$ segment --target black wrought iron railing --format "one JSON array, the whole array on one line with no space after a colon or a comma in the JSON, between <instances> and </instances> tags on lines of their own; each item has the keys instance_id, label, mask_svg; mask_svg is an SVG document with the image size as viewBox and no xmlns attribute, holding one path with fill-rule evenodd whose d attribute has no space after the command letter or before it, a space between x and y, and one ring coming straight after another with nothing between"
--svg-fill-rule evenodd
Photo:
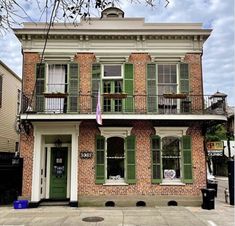
<instances>
[{"instance_id":1,"label":"black wrought iron railing","mask_svg":"<svg viewBox=\"0 0 235 226\"><path fill-rule=\"evenodd\" d=\"M103 94L100 101L102 113L113 114L213 114L217 115L218 114L222 115L226 113L225 110L226 108L224 99L219 100L215 100L208 95L196 95L174 94L168 94L152 96L146 95L135 95L131 96L122 94ZM66 93L45 93L47 94L35 96L32 100L23 93L22 100L22 113L58 114L95 114L97 102L97 95L86 95L80 94L76 95L74 94L70 95Z\"/></svg>"}]
</instances>

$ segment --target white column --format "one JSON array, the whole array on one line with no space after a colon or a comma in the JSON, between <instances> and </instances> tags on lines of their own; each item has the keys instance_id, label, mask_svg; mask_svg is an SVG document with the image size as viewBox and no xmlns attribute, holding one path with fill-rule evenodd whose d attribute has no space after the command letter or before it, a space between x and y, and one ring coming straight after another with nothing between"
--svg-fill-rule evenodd
<instances>
[{"instance_id":1,"label":"white column","mask_svg":"<svg viewBox=\"0 0 235 226\"><path fill-rule=\"evenodd\" d=\"M77 131L72 134L71 157L71 178L70 195L70 200L71 202L79 200L78 199L77 195L78 181L78 135Z\"/></svg>"},{"instance_id":2,"label":"white column","mask_svg":"<svg viewBox=\"0 0 235 226\"><path fill-rule=\"evenodd\" d=\"M31 202L36 202L40 201L40 177L41 179L40 171L41 151L41 134L36 132L34 132L34 145L33 160L33 164L32 181ZM34 131L36 131L36 125L34 128Z\"/></svg>"}]
</instances>

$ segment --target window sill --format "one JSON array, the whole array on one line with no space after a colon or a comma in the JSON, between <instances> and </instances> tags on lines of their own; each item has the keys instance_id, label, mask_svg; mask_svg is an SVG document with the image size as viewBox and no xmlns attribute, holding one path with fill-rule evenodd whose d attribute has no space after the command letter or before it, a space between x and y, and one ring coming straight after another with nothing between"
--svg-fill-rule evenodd
<instances>
[{"instance_id":1,"label":"window sill","mask_svg":"<svg viewBox=\"0 0 235 226\"><path fill-rule=\"evenodd\" d=\"M56 92L57 93L51 92L53 93L43 93L45 98L64 98L68 96L68 93L64 93Z\"/></svg>"},{"instance_id":2,"label":"window sill","mask_svg":"<svg viewBox=\"0 0 235 226\"><path fill-rule=\"evenodd\" d=\"M170 186L183 186L187 185L179 180L163 180L161 184L160 182L160 185L165 186L165 185Z\"/></svg>"},{"instance_id":3,"label":"window sill","mask_svg":"<svg viewBox=\"0 0 235 226\"><path fill-rule=\"evenodd\" d=\"M106 182L102 185L107 186L127 186L128 185L124 180L124 179L117 180L113 180L109 179L110 180L106 180Z\"/></svg>"}]
</instances>

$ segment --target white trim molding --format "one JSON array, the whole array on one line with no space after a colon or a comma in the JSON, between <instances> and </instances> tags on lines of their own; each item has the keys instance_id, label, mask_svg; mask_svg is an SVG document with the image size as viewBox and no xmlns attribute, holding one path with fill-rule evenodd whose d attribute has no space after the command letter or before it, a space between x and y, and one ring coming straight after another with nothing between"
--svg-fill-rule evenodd
<instances>
[{"instance_id":1,"label":"white trim molding","mask_svg":"<svg viewBox=\"0 0 235 226\"><path fill-rule=\"evenodd\" d=\"M101 133L101 135L105 137L106 138L118 136L117 137L125 138L131 134L132 127L99 127L99 129Z\"/></svg>"},{"instance_id":2,"label":"white trim molding","mask_svg":"<svg viewBox=\"0 0 235 226\"><path fill-rule=\"evenodd\" d=\"M157 135L159 135L161 137L170 136L174 136L181 137L186 134L188 127L154 127L156 134Z\"/></svg>"},{"instance_id":3,"label":"white trim molding","mask_svg":"<svg viewBox=\"0 0 235 226\"><path fill-rule=\"evenodd\" d=\"M42 141L42 135L63 135L67 134L71 135L71 169L70 173L71 175L70 186L66 185L70 188L70 201L77 201L78 197L77 196L77 190L78 164L78 144L79 128L80 122L73 121L75 122L33 122L34 128L34 142L33 165L32 186L31 195L31 201L36 202L40 201L41 197L40 190L40 183L41 175L40 177L41 167L41 162L42 148L44 147L44 143Z\"/></svg>"}]
</instances>

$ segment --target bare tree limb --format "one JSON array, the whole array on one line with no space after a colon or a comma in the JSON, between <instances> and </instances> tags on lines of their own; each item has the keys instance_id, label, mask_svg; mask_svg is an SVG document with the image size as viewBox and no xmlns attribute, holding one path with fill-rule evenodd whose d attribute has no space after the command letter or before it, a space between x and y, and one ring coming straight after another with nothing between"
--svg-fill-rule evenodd
<instances>
[{"instance_id":1,"label":"bare tree limb","mask_svg":"<svg viewBox=\"0 0 235 226\"><path fill-rule=\"evenodd\" d=\"M41 22L43 21L47 23L52 14L52 22L57 21L66 23L69 22L75 25L79 22L80 19L89 19L93 15L95 10L101 11L111 5L121 5L121 2L126 0L35 0L30 1L28 0L0 0L0 32L2 32L18 26L23 22ZM171 0L128 0L131 3L140 4L144 4L150 7L154 7L162 2L165 3L166 8ZM32 8L39 10L32 15L29 13ZM53 7L56 5L56 8Z\"/></svg>"}]
</instances>

